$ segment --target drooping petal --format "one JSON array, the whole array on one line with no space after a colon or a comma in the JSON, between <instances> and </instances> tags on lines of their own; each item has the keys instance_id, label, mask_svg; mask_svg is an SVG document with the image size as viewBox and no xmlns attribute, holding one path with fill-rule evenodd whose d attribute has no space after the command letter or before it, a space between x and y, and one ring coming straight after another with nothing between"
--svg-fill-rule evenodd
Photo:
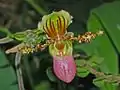
<instances>
[{"instance_id":1,"label":"drooping petal","mask_svg":"<svg viewBox=\"0 0 120 90\"><path fill-rule=\"evenodd\" d=\"M43 16L42 21L38 24L38 28L43 29L48 36L49 37L53 39L58 38L65 34L67 31L67 29L68 25L72 22L71 18L72 20L72 16L67 12L63 10L62 10L58 12L54 12L48 15Z\"/></svg>"},{"instance_id":2,"label":"drooping petal","mask_svg":"<svg viewBox=\"0 0 120 90\"><path fill-rule=\"evenodd\" d=\"M58 57L54 56L53 59L53 69L56 76L61 80L67 83L69 83L74 79L76 72L76 67L73 56L68 56Z\"/></svg>"}]
</instances>

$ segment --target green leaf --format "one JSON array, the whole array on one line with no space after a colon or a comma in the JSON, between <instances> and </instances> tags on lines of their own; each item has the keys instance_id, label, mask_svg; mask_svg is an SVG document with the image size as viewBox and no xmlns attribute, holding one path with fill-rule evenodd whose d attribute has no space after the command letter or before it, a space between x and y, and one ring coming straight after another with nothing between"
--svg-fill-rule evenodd
<instances>
[{"instance_id":1,"label":"green leaf","mask_svg":"<svg viewBox=\"0 0 120 90\"><path fill-rule=\"evenodd\" d=\"M35 90L50 90L50 83L46 81L43 81L35 87Z\"/></svg>"},{"instance_id":2,"label":"green leaf","mask_svg":"<svg viewBox=\"0 0 120 90\"><path fill-rule=\"evenodd\" d=\"M119 22L112 19L115 17L118 17L116 16L115 15L119 15L117 10L117 12L115 12L118 7L120 6L120 2L115 2L113 3L105 4L98 8L92 10L91 13L90 17L89 17L87 26L88 30L93 32L100 31L97 29L100 29L105 30L105 34L103 36L99 37L98 36L94 42L96 46L94 47L97 49L98 55L99 56L104 58L104 60L102 64L101 65L101 69L103 72L110 73L116 73L117 75L118 71L118 58L116 50L113 45L113 42L117 40L119 39L117 38L120 38L117 33L118 33L120 32L116 32L116 28L114 27L115 23L117 24ZM108 33L106 32L111 31L114 36L116 36L117 39L112 41L111 40L112 37L111 34L109 36ZM109 16L107 15L106 17L105 11L108 15L109 12ZM111 12L114 13L114 16L113 18L113 13L112 15ZM114 25L109 23L113 23L114 20Z\"/></svg>"},{"instance_id":3,"label":"green leaf","mask_svg":"<svg viewBox=\"0 0 120 90\"><path fill-rule=\"evenodd\" d=\"M97 29L104 30L104 35L98 38L95 38L97 39L93 42L96 44L96 48L99 56L104 58L104 60L102 64L100 66L101 71L107 73L118 74L119 69L118 66L118 51L120 54L120 39L119 41L120 35L120 17L119 19L120 15L120 1L114 1L116 2L108 3L104 4L99 7L92 10L90 16L88 20L88 24L87 25L88 31L93 31L91 32L100 31ZM107 88L105 84L103 84L105 85L99 88L102 90L116 90L117 87L115 86L114 85L113 88L111 84L107 84Z\"/></svg>"},{"instance_id":4,"label":"green leaf","mask_svg":"<svg viewBox=\"0 0 120 90\"><path fill-rule=\"evenodd\" d=\"M104 78L100 77L93 80L94 85L95 85L101 88L101 90L117 90L117 87L115 87L119 85L115 83L112 83L106 82L105 83Z\"/></svg>"},{"instance_id":5,"label":"green leaf","mask_svg":"<svg viewBox=\"0 0 120 90\"><path fill-rule=\"evenodd\" d=\"M77 76L82 77L83 78L88 76L89 72L86 68L81 67L77 67Z\"/></svg>"},{"instance_id":6,"label":"green leaf","mask_svg":"<svg viewBox=\"0 0 120 90\"><path fill-rule=\"evenodd\" d=\"M120 35L120 17L119 19L120 15L120 9L119 11L120 5L120 1L116 1L112 3L105 4L96 9L93 10L92 13L99 21L99 23L101 23L105 29L104 29L107 35L111 37L108 38L110 38L112 43L114 44L120 54L120 39L119 41ZM105 12L109 15L107 15L103 12Z\"/></svg>"},{"instance_id":7,"label":"green leaf","mask_svg":"<svg viewBox=\"0 0 120 90\"><path fill-rule=\"evenodd\" d=\"M93 55L88 61L89 65L91 65L93 67L97 67L98 66L99 68L100 63L101 65L104 60L105 59L96 55Z\"/></svg>"},{"instance_id":8,"label":"green leaf","mask_svg":"<svg viewBox=\"0 0 120 90\"><path fill-rule=\"evenodd\" d=\"M84 77L88 76L89 72L87 68L85 67L84 66L85 62L84 61L86 60L75 60L75 62L77 66L77 76L84 78Z\"/></svg>"},{"instance_id":9,"label":"green leaf","mask_svg":"<svg viewBox=\"0 0 120 90\"><path fill-rule=\"evenodd\" d=\"M76 66L80 67L78 66L84 66L86 63L87 62L83 59L78 60L80 59L76 60L75 59Z\"/></svg>"},{"instance_id":10,"label":"green leaf","mask_svg":"<svg viewBox=\"0 0 120 90\"><path fill-rule=\"evenodd\" d=\"M57 81L57 79L55 75L53 74L52 67L48 67L46 71L46 73L50 81L55 82Z\"/></svg>"},{"instance_id":11,"label":"green leaf","mask_svg":"<svg viewBox=\"0 0 120 90\"><path fill-rule=\"evenodd\" d=\"M10 31L6 28L4 27L0 27L0 32L6 33L8 35L6 36L11 36L12 35Z\"/></svg>"},{"instance_id":12,"label":"green leaf","mask_svg":"<svg viewBox=\"0 0 120 90\"><path fill-rule=\"evenodd\" d=\"M18 85L17 84L13 84L17 81L16 79L16 75L14 70L13 67L10 66L8 61L5 56L3 52L0 50L0 59L1 57L0 62L0 90L18 90Z\"/></svg>"},{"instance_id":13,"label":"green leaf","mask_svg":"<svg viewBox=\"0 0 120 90\"><path fill-rule=\"evenodd\" d=\"M101 78L97 78L93 80L93 84L99 87L105 86L104 85L104 79L100 77Z\"/></svg>"},{"instance_id":14,"label":"green leaf","mask_svg":"<svg viewBox=\"0 0 120 90\"><path fill-rule=\"evenodd\" d=\"M84 51L87 55L88 56L90 56L96 53L96 51L95 44L91 42L92 43L86 43L79 45L81 44L75 44L74 47L75 50L80 50Z\"/></svg>"}]
</instances>

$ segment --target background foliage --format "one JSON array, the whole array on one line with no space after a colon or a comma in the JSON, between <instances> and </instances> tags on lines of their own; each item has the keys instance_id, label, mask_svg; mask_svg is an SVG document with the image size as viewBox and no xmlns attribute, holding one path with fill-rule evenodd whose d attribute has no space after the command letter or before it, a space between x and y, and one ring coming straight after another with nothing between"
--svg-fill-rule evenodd
<instances>
[{"instance_id":1,"label":"background foliage","mask_svg":"<svg viewBox=\"0 0 120 90\"><path fill-rule=\"evenodd\" d=\"M98 65L100 66L100 71L107 73L119 74L118 66L119 62L118 63L119 58L120 46L119 36L120 26L120 22L119 18L120 14L119 10L120 6L120 2L112 2L115 0L11 0L5 1L7 0L1 0L0 3L0 31L5 31L3 29L7 28L10 32L14 33L19 31L23 31L27 29L34 28L38 27L37 26L38 21L40 21L42 16L46 14L50 13L54 10L59 10L63 9L67 11L74 17L72 26L71 24L68 30L74 32L75 34L82 33L88 30L89 31L96 31L99 29L101 29L105 31L105 35L102 37L97 38L96 40L89 44L75 45L74 48L74 53L78 53L84 56L88 55L86 56L96 55L95 57L91 59L92 60L98 61L102 56L103 60L102 64ZM78 68L80 72L86 72L84 73L77 73L78 75L74 80L73 82L68 85L60 81L55 77L51 71L52 59L50 55L48 54L48 50L46 49L45 51L31 54L32 55L24 56L22 58L22 67L25 85L26 90L62 90L60 89L69 90L98 90L97 85L99 88L99 85L95 83L95 86L92 82L95 77L94 75L90 73L84 68ZM17 85L14 62L14 58L15 56L14 54L6 55L2 52L9 48L18 44L20 42L10 42L12 43L0 45L1 46L0 55L0 89L3 90L18 90ZM112 86L107 84L107 86L100 86L100 90L116 90L116 86ZM5 37L5 33L1 32L0 34L0 38ZM90 61L89 62L94 66L94 64ZM79 61L83 60L81 59L77 62L79 65ZM104 4L107 3L109 4Z\"/></svg>"}]
</instances>

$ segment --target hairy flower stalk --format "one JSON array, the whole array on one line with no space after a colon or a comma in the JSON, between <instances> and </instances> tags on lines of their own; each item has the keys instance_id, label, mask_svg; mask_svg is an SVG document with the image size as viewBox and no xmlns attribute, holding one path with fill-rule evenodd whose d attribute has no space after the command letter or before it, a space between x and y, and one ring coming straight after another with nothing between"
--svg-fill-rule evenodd
<instances>
[{"instance_id":1,"label":"hairy flower stalk","mask_svg":"<svg viewBox=\"0 0 120 90\"><path fill-rule=\"evenodd\" d=\"M42 28L47 35L47 36L50 40L54 40L54 42L49 45L49 51L53 58L53 69L56 76L61 80L67 83L69 83L74 79L76 72L76 67L73 56L72 55L73 48L72 45L72 41L68 40L64 40L64 38L67 33L67 28L72 21L72 16L67 12L63 10L62 10L58 12L54 12L51 14L43 16L42 21L38 26L38 27Z\"/></svg>"}]
</instances>

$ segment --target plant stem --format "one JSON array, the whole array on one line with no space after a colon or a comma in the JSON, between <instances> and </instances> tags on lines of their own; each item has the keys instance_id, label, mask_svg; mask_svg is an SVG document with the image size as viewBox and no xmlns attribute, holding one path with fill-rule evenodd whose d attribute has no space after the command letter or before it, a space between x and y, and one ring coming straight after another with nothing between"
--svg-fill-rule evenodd
<instances>
[{"instance_id":1,"label":"plant stem","mask_svg":"<svg viewBox=\"0 0 120 90\"><path fill-rule=\"evenodd\" d=\"M67 90L67 87L65 83L59 80L58 83L58 90Z\"/></svg>"},{"instance_id":2,"label":"plant stem","mask_svg":"<svg viewBox=\"0 0 120 90\"><path fill-rule=\"evenodd\" d=\"M29 83L30 81L30 85L32 89L33 90L34 90L34 82L32 78L31 71L29 65L28 59L25 55L24 66L28 77Z\"/></svg>"},{"instance_id":3,"label":"plant stem","mask_svg":"<svg viewBox=\"0 0 120 90\"><path fill-rule=\"evenodd\" d=\"M8 43L14 40L8 37L6 37L1 39L0 40L0 44L3 44Z\"/></svg>"},{"instance_id":4,"label":"plant stem","mask_svg":"<svg viewBox=\"0 0 120 90\"><path fill-rule=\"evenodd\" d=\"M7 36L11 36L12 34L8 29L4 27L0 27L0 31L7 34Z\"/></svg>"},{"instance_id":5,"label":"plant stem","mask_svg":"<svg viewBox=\"0 0 120 90\"><path fill-rule=\"evenodd\" d=\"M43 15L47 14L47 11L46 11L41 7L34 2L34 0L24 0L27 1L39 14Z\"/></svg>"},{"instance_id":6,"label":"plant stem","mask_svg":"<svg viewBox=\"0 0 120 90\"><path fill-rule=\"evenodd\" d=\"M24 84L22 75L22 71L20 66L21 62L21 53L19 52L17 52L15 58L15 64L17 77L19 90L26 90L24 88Z\"/></svg>"}]
</instances>

